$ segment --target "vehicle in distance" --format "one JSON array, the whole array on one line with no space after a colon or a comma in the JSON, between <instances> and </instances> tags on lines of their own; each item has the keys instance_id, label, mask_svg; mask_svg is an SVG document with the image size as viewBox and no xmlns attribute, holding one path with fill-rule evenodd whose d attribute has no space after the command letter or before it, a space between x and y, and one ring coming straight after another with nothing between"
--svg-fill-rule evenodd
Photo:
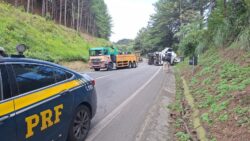
<instances>
[{"instance_id":1,"label":"vehicle in distance","mask_svg":"<svg viewBox=\"0 0 250 141\"><path fill-rule=\"evenodd\" d=\"M0 60L0 126L0 135L1 141L50 141L54 140L67 141L81 141L85 139L90 128L90 122L96 111L96 100L95 81L87 75L81 75L73 71L52 63L31 59L7 57L2 57Z\"/></svg>"},{"instance_id":2,"label":"vehicle in distance","mask_svg":"<svg viewBox=\"0 0 250 141\"><path fill-rule=\"evenodd\" d=\"M123 54L119 54L117 48L111 47L98 47L94 48L90 48L89 53L90 56L89 63L90 68L96 70L94 71L98 71L101 69L105 69L110 70L118 68L122 68L126 67L131 68L136 68L138 64L137 57L135 54L129 54L131 53Z\"/></svg>"}]
</instances>

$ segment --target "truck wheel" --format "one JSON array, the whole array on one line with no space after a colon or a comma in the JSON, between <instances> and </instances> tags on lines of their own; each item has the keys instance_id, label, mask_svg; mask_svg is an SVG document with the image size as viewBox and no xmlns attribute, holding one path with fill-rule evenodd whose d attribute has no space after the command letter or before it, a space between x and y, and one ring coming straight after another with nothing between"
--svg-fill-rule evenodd
<instances>
[{"instance_id":1,"label":"truck wheel","mask_svg":"<svg viewBox=\"0 0 250 141\"><path fill-rule=\"evenodd\" d=\"M111 71L113 68L113 63L110 62L107 67L107 71Z\"/></svg>"},{"instance_id":2,"label":"truck wheel","mask_svg":"<svg viewBox=\"0 0 250 141\"><path fill-rule=\"evenodd\" d=\"M128 68L132 68L132 63L130 61L129 64Z\"/></svg>"},{"instance_id":3,"label":"truck wheel","mask_svg":"<svg viewBox=\"0 0 250 141\"><path fill-rule=\"evenodd\" d=\"M132 68L135 68L135 62L132 63Z\"/></svg>"},{"instance_id":4,"label":"truck wheel","mask_svg":"<svg viewBox=\"0 0 250 141\"><path fill-rule=\"evenodd\" d=\"M134 68L134 62L131 63L131 68Z\"/></svg>"},{"instance_id":5,"label":"truck wheel","mask_svg":"<svg viewBox=\"0 0 250 141\"><path fill-rule=\"evenodd\" d=\"M91 118L90 114L90 110L86 106L82 105L77 108L76 109L74 115L73 113L73 118L69 129L68 140L69 141L84 141L87 136L90 129Z\"/></svg>"},{"instance_id":6,"label":"truck wheel","mask_svg":"<svg viewBox=\"0 0 250 141\"><path fill-rule=\"evenodd\" d=\"M100 68L94 68L95 71L100 71Z\"/></svg>"},{"instance_id":7,"label":"truck wheel","mask_svg":"<svg viewBox=\"0 0 250 141\"><path fill-rule=\"evenodd\" d=\"M138 66L138 65L135 61L134 63L134 68L137 68Z\"/></svg>"}]
</instances>

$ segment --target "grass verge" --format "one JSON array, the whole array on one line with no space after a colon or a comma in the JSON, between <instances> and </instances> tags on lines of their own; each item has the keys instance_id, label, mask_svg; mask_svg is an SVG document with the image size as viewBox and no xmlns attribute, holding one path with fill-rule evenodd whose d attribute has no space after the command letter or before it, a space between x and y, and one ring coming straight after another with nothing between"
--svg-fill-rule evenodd
<instances>
[{"instance_id":1,"label":"grass verge","mask_svg":"<svg viewBox=\"0 0 250 141\"><path fill-rule=\"evenodd\" d=\"M110 43L103 39L93 38L93 36L91 40L86 39L83 35L76 32L76 31L57 24L42 17L37 15L33 15L25 12L21 9L17 9L11 5L1 2L0 3L0 46L4 47L7 53L11 54L15 53L15 45L22 43L27 45L29 50L24 54L28 57L54 62L67 61L72 61L79 60L86 61L88 58L88 48L108 44Z\"/></svg>"},{"instance_id":2,"label":"grass verge","mask_svg":"<svg viewBox=\"0 0 250 141\"><path fill-rule=\"evenodd\" d=\"M192 75L192 71L187 61L180 63L177 67L179 71L176 75L176 81L182 76L186 79L190 90L190 93L194 99L194 106L199 109L199 118L201 119L202 125L206 130L208 139L214 141L218 140L219 141L243 141L250 138L250 65L248 61L250 58L250 53L239 50L231 49L215 50L217 49L211 49L199 58L199 65L195 69L194 75ZM178 94L177 91L176 101L174 104L181 105ZM191 116L187 116L187 122L195 119ZM184 92L177 85L177 90L180 89L180 94ZM189 108L182 107L184 110ZM182 83L177 81L178 85ZM183 103L185 104L185 99Z\"/></svg>"}]
</instances>

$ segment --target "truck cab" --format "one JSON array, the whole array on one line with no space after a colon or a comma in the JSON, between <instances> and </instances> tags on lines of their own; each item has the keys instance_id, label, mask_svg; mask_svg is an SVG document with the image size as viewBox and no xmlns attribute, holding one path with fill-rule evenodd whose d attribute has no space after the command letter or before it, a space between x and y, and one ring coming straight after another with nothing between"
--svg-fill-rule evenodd
<instances>
[{"instance_id":1,"label":"truck cab","mask_svg":"<svg viewBox=\"0 0 250 141\"><path fill-rule=\"evenodd\" d=\"M90 68L96 70L94 71L99 71L101 69L112 69L113 67L113 62L114 64L116 60L116 56L118 53L117 49L109 47L98 47L94 48L90 48L89 51L89 57L90 55L89 64Z\"/></svg>"}]
</instances>

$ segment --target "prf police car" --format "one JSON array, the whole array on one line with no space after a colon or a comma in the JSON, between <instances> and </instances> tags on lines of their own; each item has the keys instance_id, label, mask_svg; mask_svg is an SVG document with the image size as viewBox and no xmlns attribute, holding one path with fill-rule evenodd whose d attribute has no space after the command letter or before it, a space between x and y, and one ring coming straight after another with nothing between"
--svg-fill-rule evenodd
<instances>
[{"instance_id":1,"label":"prf police car","mask_svg":"<svg viewBox=\"0 0 250 141\"><path fill-rule=\"evenodd\" d=\"M86 137L90 128L90 122L96 111L96 94L94 86L95 82L93 79L86 75L81 75L75 72L52 63L31 59L19 58L23 55L21 53L13 57L2 57L5 55L0 56L0 141L57 141L55 140L64 141L83 141ZM24 51L23 46L18 46L17 48L20 52ZM2 49L0 53L3 54Z\"/></svg>"}]
</instances>

